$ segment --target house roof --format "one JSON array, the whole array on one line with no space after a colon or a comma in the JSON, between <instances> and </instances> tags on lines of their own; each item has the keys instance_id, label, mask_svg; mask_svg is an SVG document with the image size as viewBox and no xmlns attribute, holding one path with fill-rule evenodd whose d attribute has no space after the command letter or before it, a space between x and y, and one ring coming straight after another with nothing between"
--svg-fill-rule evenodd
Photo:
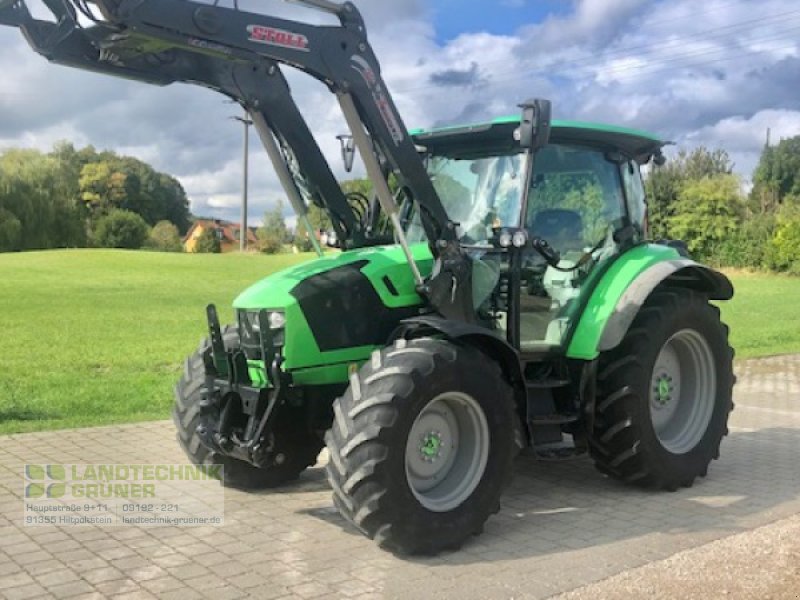
<instances>
[{"instance_id":1,"label":"house roof","mask_svg":"<svg viewBox=\"0 0 800 600\"><path fill-rule=\"evenodd\" d=\"M188 240L193 234L195 230L199 227L221 231L222 239L223 242L239 242L238 232L241 230L241 224L217 219L211 220L202 219L194 222L184 239L184 241ZM250 227L247 230L247 238L248 242L256 243L258 240L256 234L256 228Z\"/></svg>"}]
</instances>

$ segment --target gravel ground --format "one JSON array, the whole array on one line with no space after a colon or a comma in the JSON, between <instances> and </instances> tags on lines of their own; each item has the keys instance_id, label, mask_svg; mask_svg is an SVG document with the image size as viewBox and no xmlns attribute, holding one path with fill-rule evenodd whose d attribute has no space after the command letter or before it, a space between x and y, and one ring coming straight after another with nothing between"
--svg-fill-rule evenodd
<instances>
[{"instance_id":1,"label":"gravel ground","mask_svg":"<svg viewBox=\"0 0 800 600\"><path fill-rule=\"evenodd\" d=\"M625 572L597 583L580 588L558 597L559 600L608 600L638 598L661 599L701 599L732 598L738 600L800 600L800 515L750 531L725 538L675 555L667 559Z\"/></svg>"}]
</instances>

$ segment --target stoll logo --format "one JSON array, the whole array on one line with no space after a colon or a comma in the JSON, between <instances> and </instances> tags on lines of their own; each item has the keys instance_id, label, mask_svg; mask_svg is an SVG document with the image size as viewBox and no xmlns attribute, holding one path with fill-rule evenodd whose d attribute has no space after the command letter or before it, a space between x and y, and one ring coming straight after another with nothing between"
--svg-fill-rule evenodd
<instances>
[{"instance_id":1,"label":"stoll logo","mask_svg":"<svg viewBox=\"0 0 800 600\"><path fill-rule=\"evenodd\" d=\"M309 41L307 37L301 34L285 30L258 25L248 25L247 30L250 35L249 39L254 42L302 51L308 51Z\"/></svg>"}]
</instances>

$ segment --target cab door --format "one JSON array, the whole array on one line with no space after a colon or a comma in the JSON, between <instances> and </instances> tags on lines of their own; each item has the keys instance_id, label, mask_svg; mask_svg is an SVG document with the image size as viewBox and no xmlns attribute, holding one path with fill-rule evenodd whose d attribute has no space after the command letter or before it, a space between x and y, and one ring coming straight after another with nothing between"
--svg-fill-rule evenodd
<instances>
[{"instance_id":1,"label":"cab door","mask_svg":"<svg viewBox=\"0 0 800 600\"><path fill-rule=\"evenodd\" d=\"M559 253L560 259L556 265L550 265L534 250L524 250L521 259L521 279L519 289L519 338L521 352L550 352L562 349L580 312L580 300L584 291L591 286L592 277L618 250L615 233L630 223L623 180L619 162L610 160L603 150L585 146L550 144L536 154L524 225L530 238L541 238Z\"/></svg>"}]
</instances>

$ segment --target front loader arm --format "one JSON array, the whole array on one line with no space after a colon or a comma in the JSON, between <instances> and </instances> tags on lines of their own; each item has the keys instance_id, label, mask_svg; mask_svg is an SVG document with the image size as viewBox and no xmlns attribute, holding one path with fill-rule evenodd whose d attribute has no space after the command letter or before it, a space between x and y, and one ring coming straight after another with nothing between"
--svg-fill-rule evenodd
<instances>
[{"instance_id":1,"label":"front loader arm","mask_svg":"<svg viewBox=\"0 0 800 600\"><path fill-rule=\"evenodd\" d=\"M368 41L363 20L353 3L338 4L313 0L300 0L296 2L336 14L342 26L319 26L216 6L210 6L187 0L94 0L110 23L120 26L129 38L118 43L136 45L143 40L156 40L189 50L210 52L227 59L251 62L260 58L292 66L325 83L345 103L351 97L360 121L411 192L425 214L424 224L429 239L441 246L441 242L457 244L455 226L449 219L381 76L379 64ZM372 154L372 148L360 147L362 158Z\"/></svg>"},{"instance_id":2,"label":"front loader arm","mask_svg":"<svg viewBox=\"0 0 800 600\"><path fill-rule=\"evenodd\" d=\"M198 83L238 100L243 97L251 98L251 112L260 113L273 132L279 134L290 148L299 148L295 155L301 172L314 174L309 190L315 203L327 210L339 238L356 248L364 243L363 224L356 220L329 166L292 99L288 83L274 61L255 72L246 64L222 60L213 56L175 49L156 55L133 53L122 57L107 50L101 51L97 46L103 44L108 30L99 26L83 28L65 26L73 17L65 13L58 24L33 19L21 3L10 12L0 12L0 23L18 26L33 49L54 63L157 85L168 85L175 82ZM292 203L301 218L306 212L305 204Z\"/></svg>"},{"instance_id":3,"label":"front loader arm","mask_svg":"<svg viewBox=\"0 0 800 600\"><path fill-rule=\"evenodd\" d=\"M91 27L81 27L73 3L84 12L85 6L76 0L44 0L58 20L53 24L32 19L23 0L0 0L0 23L19 27L36 50L52 61L86 69L164 85L176 81L200 84L217 90L240 102L252 115L285 188L287 182L286 165L277 161L273 135L290 149L303 174L312 184L312 197L327 208L340 236L352 246L364 244L363 224L354 215L291 96L278 64L285 64L298 69L325 83L338 99L375 188L382 208L390 219L423 295L443 316L469 321L473 319L470 260L459 247L455 223L450 221L381 76L379 64L367 40L363 19L352 3L337 4L326 0L294 0L301 4L337 15L341 26L318 26L187 0L91 0L103 16ZM432 278L423 281L400 225L397 208L385 178L386 166L393 170L420 209L421 219L437 263ZM296 187L286 189L294 206L299 197Z\"/></svg>"}]
</instances>

